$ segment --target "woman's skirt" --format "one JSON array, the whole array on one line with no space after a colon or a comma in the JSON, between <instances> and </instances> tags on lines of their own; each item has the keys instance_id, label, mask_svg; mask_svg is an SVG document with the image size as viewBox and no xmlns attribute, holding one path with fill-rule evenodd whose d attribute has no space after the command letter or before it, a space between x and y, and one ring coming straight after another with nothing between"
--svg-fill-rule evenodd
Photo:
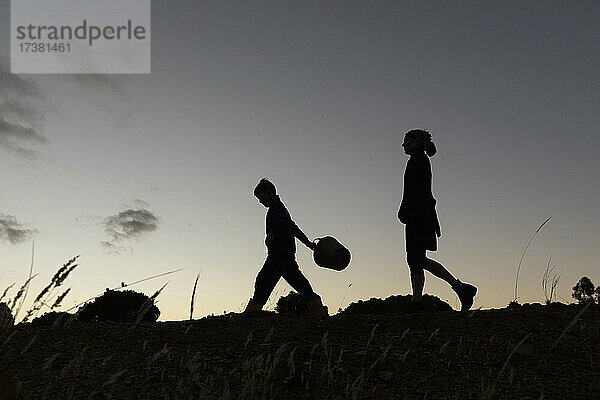
<instances>
[{"instance_id":1,"label":"woman's skirt","mask_svg":"<svg viewBox=\"0 0 600 400\"><path fill-rule=\"evenodd\" d=\"M405 225L405 244L406 252L413 251L431 250L433 251L437 250L437 238L434 225L425 223L409 223Z\"/></svg>"}]
</instances>

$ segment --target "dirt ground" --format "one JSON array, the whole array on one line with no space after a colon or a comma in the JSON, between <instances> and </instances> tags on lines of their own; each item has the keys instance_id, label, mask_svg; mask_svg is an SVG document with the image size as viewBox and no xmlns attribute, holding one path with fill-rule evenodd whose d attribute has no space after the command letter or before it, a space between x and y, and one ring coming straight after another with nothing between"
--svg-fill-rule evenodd
<instances>
[{"instance_id":1,"label":"dirt ground","mask_svg":"<svg viewBox=\"0 0 600 400\"><path fill-rule=\"evenodd\" d=\"M415 399L600 399L600 305L591 305L577 318L584 306L554 304L549 306L527 305L517 309L479 310L462 313L456 311L392 315L333 316L324 321L313 321L309 317L263 312L251 318L234 313L191 321L163 322L142 325L133 330L126 324L98 323L74 323L66 327L35 328L23 323L1 342L0 391L2 398L12 398L18 390L20 399L183 399L187 398L276 399L334 398Z\"/></svg>"}]
</instances>

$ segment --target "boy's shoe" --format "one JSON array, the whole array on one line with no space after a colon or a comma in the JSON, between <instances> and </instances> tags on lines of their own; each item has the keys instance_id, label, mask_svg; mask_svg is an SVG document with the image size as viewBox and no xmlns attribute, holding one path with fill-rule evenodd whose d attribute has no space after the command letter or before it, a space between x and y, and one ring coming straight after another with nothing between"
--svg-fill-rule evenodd
<instances>
[{"instance_id":1,"label":"boy's shoe","mask_svg":"<svg viewBox=\"0 0 600 400\"><path fill-rule=\"evenodd\" d=\"M473 304L473 299L477 292L477 288L473 285L467 283L463 283L458 279L458 284L452 288L457 294L461 303L461 311L466 311L470 309Z\"/></svg>"},{"instance_id":2,"label":"boy's shoe","mask_svg":"<svg viewBox=\"0 0 600 400\"><path fill-rule=\"evenodd\" d=\"M317 319L322 319L327 318L328 314L323 305L320 297L318 296L313 297L313 298L306 300L306 304L309 310L310 316Z\"/></svg>"},{"instance_id":3,"label":"boy's shoe","mask_svg":"<svg viewBox=\"0 0 600 400\"><path fill-rule=\"evenodd\" d=\"M248 314L255 313L262 310L262 305L254 300L255 299L251 298L248 303L246 308L244 312L244 314Z\"/></svg>"}]
</instances>

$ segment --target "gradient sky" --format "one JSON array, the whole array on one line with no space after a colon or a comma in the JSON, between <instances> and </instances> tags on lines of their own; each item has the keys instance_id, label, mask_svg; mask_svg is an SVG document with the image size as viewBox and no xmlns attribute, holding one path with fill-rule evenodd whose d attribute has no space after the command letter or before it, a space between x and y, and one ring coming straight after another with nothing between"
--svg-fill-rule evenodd
<instances>
[{"instance_id":1,"label":"gradient sky","mask_svg":"<svg viewBox=\"0 0 600 400\"><path fill-rule=\"evenodd\" d=\"M154 1L152 5L152 74L144 75L10 75L9 0L0 0L0 211L5 236L0 236L0 288L27 280L32 242L35 237L35 278L26 307L66 260L80 253L80 265L64 283L73 289L63 303L68 308L111 287L177 268L187 270L131 287L149 295L170 280L159 298L160 320L187 319L194 278L200 271L194 316L242 311L253 290L254 279L264 260L264 209L251 194L260 177L271 178L296 222L310 238L333 234L353 252L348 270L337 272L316 267L309 251L298 242L298 259L303 271L332 312L359 299L411 293L404 247L404 226L396 219L407 157L401 149L404 132L415 127L430 130L439 153L431 159L434 194L442 230L437 252L427 252L458 277L479 287L474 308L505 307L514 296L515 272L524 247L542 220L552 216L527 251L519 281L520 302L543 302L541 280L549 255L562 277L558 289L559 300L571 302L571 288L583 275L600 284L600 270L595 252L600 242L598 202L600 72L600 1L346 2ZM458 307L458 300L446 283L426 273L425 290ZM119 237L119 212L129 210L138 220L135 229ZM291 289L282 279L270 298L271 306ZM18 232L9 239L6 226ZM19 118L7 125L9 114Z\"/></svg>"}]
</instances>

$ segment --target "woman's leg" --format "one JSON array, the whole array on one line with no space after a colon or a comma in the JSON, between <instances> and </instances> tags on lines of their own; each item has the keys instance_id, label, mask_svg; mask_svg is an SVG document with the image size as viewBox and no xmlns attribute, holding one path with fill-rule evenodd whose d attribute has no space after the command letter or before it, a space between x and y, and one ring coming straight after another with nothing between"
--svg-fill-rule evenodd
<instances>
[{"instance_id":1,"label":"woman's leg","mask_svg":"<svg viewBox=\"0 0 600 400\"><path fill-rule=\"evenodd\" d=\"M424 268L424 269L430 272L437 277L441 278L451 285L452 289L456 292L461 302L461 311L469 310L472 306L474 297L477 292L477 288L471 284L463 283L457 279L442 265L436 261L429 258Z\"/></svg>"},{"instance_id":2,"label":"woman's leg","mask_svg":"<svg viewBox=\"0 0 600 400\"><path fill-rule=\"evenodd\" d=\"M431 259L427 259L428 262L426 262L423 268L431 273L435 276L445 281L453 287L455 287L459 282L445 267L436 261Z\"/></svg>"},{"instance_id":3,"label":"woman's leg","mask_svg":"<svg viewBox=\"0 0 600 400\"><path fill-rule=\"evenodd\" d=\"M416 302L422 301L422 294L425 280L425 276L423 271L419 272L421 273L411 274L412 296L411 301Z\"/></svg>"},{"instance_id":4,"label":"woman's leg","mask_svg":"<svg viewBox=\"0 0 600 400\"><path fill-rule=\"evenodd\" d=\"M411 276L412 296L412 301L422 301L422 295L425 279L423 268L427 264L428 260L425 255L425 250L420 251L411 251L407 252L407 262L409 266Z\"/></svg>"}]
</instances>

